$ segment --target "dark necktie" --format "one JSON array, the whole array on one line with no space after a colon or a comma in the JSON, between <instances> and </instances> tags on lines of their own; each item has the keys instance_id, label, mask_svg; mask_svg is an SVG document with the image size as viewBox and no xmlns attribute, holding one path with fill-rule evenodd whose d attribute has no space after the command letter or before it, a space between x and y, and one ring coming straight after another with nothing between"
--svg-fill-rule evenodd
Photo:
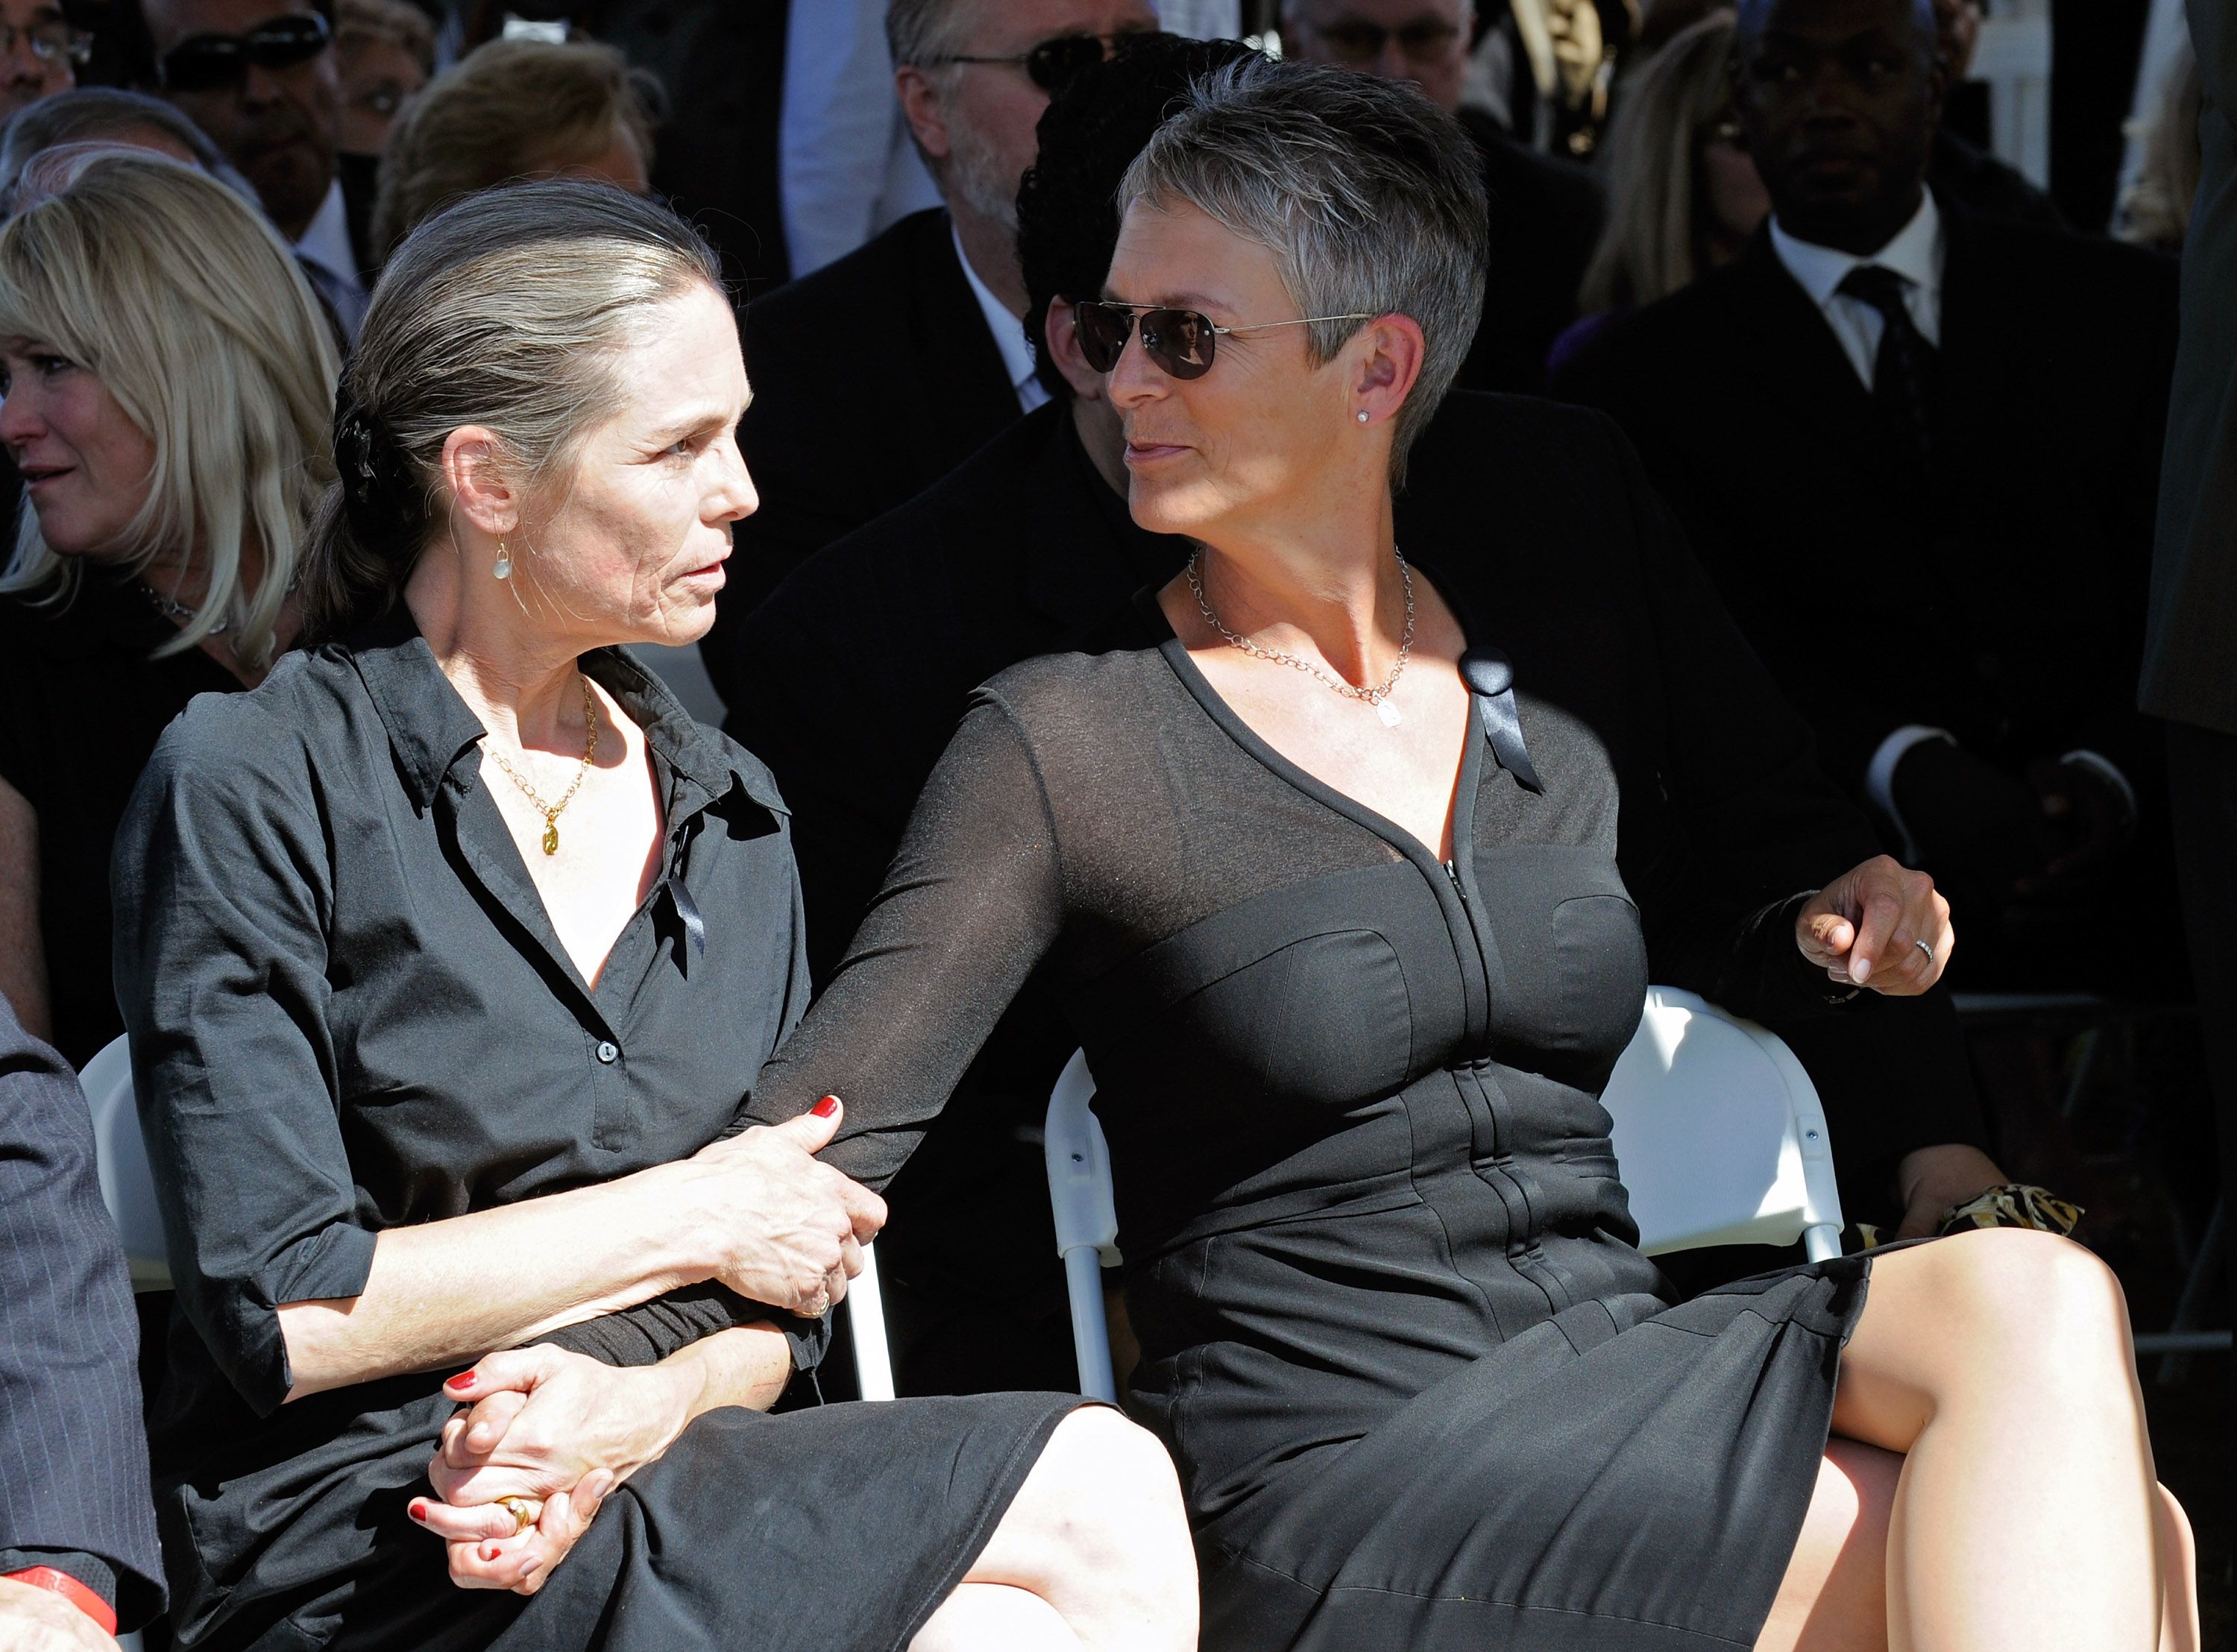
<instances>
[{"instance_id":1,"label":"dark necktie","mask_svg":"<svg viewBox=\"0 0 2237 1652\"><path fill-rule=\"evenodd\" d=\"M1887 267L1864 264L1851 270L1839 284L1838 292L1871 306L1882 316L1884 324L1874 365L1871 391L1873 401L1922 463L1930 463L1935 445L1934 417L1939 354L1917 330L1904 299L1905 279Z\"/></svg>"}]
</instances>

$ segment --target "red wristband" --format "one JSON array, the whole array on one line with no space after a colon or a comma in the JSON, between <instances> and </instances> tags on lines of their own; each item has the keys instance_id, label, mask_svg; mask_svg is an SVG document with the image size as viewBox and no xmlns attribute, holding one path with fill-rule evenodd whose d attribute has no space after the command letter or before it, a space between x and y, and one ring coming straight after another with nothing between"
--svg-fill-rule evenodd
<instances>
[{"instance_id":1,"label":"red wristband","mask_svg":"<svg viewBox=\"0 0 2237 1652\"><path fill-rule=\"evenodd\" d=\"M36 1566L5 1575L8 1580L56 1594L91 1618L106 1635L115 1636L118 1622L114 1609L96 1593L76 1577L50 1566Z\"/></svg>"}]
</instances>

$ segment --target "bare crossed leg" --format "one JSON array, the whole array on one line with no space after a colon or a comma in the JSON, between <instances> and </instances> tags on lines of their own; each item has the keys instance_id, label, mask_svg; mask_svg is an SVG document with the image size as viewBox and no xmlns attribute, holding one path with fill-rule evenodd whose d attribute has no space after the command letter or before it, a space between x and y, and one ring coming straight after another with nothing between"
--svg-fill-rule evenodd
<instances>
[{"instance_id":1,"label":"bare crossed leg","mask_svg":"<svg viewBox=\"0 0 2237 1652\"><path fill-rule=\"evenodd\" d=\"M1891 1254L1876 1260L1865 1309L1843 1358L1828 1449L1810 1512L1757 1652L2036 1652L2059 1646L2107 1652L2196 1652L2195 1557L2182 1510L2155 1481L2123 1298L2111 1274L2083 1247L2047 1234L1988 1229Z\"/></svg>"},{"instance_id":2,"label":"bare crossed leg","mask_svg":"<svg viewBox=\"0 0 2237 1652\"><path fill-rule=\"evenodd\" d=\"M911 1643L911 1652L1191 1652L1198 1641L1197 1572L1175 1470L1158 1440L1107 1408L1075 1411L1059 1425L978 1560Z\"/></svg>"}]
</instances>

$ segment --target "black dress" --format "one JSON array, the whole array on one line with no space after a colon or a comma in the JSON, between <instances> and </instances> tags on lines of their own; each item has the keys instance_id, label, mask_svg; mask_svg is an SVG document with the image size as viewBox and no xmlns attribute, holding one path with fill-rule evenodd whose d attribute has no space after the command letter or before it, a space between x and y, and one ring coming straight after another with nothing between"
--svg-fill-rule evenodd
<instances>
[{"instance_id":1,"label":"black dress","mask_svg":"<svg viewBox=\"0 0 2237 1652\"><path fill-rule=\"evenodd\" d=\"M406 1516L449 1416L439 1372L398 1377L282 1403L290 1383L276 1306L360 1293L379 1232L610 1179L689 1155L730 1125L762 1062L807 1000L789 822L766 770L738 747L697 724L627 655L601 651L582 662L644 729L665 822L657 879L589 987L560 944L478 768L480 727L402 613L342 645L288 656L253 694L197 700L160 742L117 839L117 977L178 1294L150 1425L158 1508L179 1644L194 1648L899 1649L955 1586L1076 1396L1015 1395L707 1417L615 1495L544 1589L531 1599L452 1588L440 1543ZM716 1329L783 1317L705 1285L549 1338L612 1363L644 1364ZM824 1326L785 1320L802 1364L816 1357Z\"/></svg>"},{"instance_id":2,"label":"black dress","mask_svg":"<svg viewBox=\"0 0 2237 1652\"><path fill-rule=\"evenodd\" d=\"M47 966L53 1045L77 1068L123 1030L110 979L110 846L139 774L162 730L197 694L238 692L244 685L199 648L154 659L154 651L179 634L135 582L88 566L67 604L43 602L28 592L0 596L0 779L25 797L36 813L39 827L41 942Z\"/></svg>"},{"instance_id":3,"label":"black dress","mask_svg":"<svg viewBox=\"0 0 2237 1652\"><path fill-rule=\"evenodd\" d=\"M1752 886L1742 867L1786 861L1765 778L1805 756L1777 728L1732 731L1726 786L1739 841L1694 843L1655 784L1671 708L1640 692L1668 663L1589 648L1521 677L1520 715L1543 794L1498 766L1474 719L1457 793L1452 863L1280 757L1229 710L1146 603L1151 646L1028 661L984 688L927 787L881 894L835 979L761 1080L752 1114L782 1118L835 1089L850 1106L832 1162L875 1184L893 1172L1019 984L1038 969L1063 1000L1092 1065L1113 1159L1131 1319L1143 1349L1131 1403L1179 1461L1204 1571L1207 1648L1725 1649L1752 1644L1792 1552L1826 1436L1839 1348L1861 1307L1868 1264L1847 1260L1749 1281L1674 1307L1658 1269L1640 1254L1598 1094L1635 1026L1649 976L1695 987L1740 1011L1827 1010L1825 978L1803 964L1791 936L1806 889ZM1426 566L1476 642L1496 642L1487 592ZM1714 691L1680 681L1679 707L1712 712Z\"/></svg>"}]
</instances>

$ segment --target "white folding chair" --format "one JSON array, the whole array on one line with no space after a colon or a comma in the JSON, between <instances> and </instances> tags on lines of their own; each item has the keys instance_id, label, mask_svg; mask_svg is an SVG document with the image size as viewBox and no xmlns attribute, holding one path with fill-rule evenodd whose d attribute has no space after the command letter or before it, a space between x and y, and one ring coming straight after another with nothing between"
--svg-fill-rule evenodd
<instances>
[{"instance_id":1,"label":"white folding chair","mask_svg":"<svg viewBox=\"0 0 2237 1652\"><path fill-rule=\"evenodd\" d=\"M1792 1245L1799 1238L1812 1261L1838 1255L1842 1223L1826 1125L1814 1087L1794 1056L1777 1037L1679 989L1650 987L1639 1030L1614 1068L1602 1100L1613 1119L1616 1155L1646 1254L1726 1244ZM1081 1392L1116 1401L1099 1270L1120 1260L1107 1144L1092 1109L1094 1085L1083 1051L1076 1053L1054 1087L1046 1118L1046 1150L1059 1249L1066 1264Z\"/></svg>"},{"instance_id":2,"label":"white folding chair","mask_svg":"<svg viewBox=\"0 0 2237 1652\"><path fill-rule=\"evenodd\" d=\"M1113 1183L1106 1140L1091 1106L1096 1089L1083 1050L1074 1052L1053 1089L1045 1122L1044 1147L1059 1253L1065 1265L1081 1392L1116 1405L1118 1398L1111 1354L1101 1280L1102 1267L1120 1264Z\"/></svg>"},{"instance_id":3,"label":"white folding chair","mask_svg":"<svg viewBox=\"0 0 2237 1652\"><path fill-rule=\"evenodd\" d=\"M162 1291L172 1288L166 1242L135 1098L129 1041L121 1036L98 1051L78 1075L92 1115L99 1181L103 1201L119 1231L135 1293Z\"/></svg>"},{"instance_id":4,"label":"white folding chair","mask_svg":"<svg viewBox=\"0 0 2237 1652\"><path fill-rule=\"evenodd\" d=\"M867 1400L890 1401L896 1396L874 1244L862 1246L863 1271L850 1281L843 1305L847 1308L861 1398Z\"/></svg>"},{"instance_id":5,"label":"white folding chair","mask_svg":"<svg viewBox=\"0 0 2237 1652\"><path fill-rule=\"evenodd\" d=\"M1640 1026L1611 1075L1601 1101L1613 1117L1616 1157L1646 1254L1731 1244L1792 1245L1798 1239L1813 1262L1838 1255L1842 1222L1827 1128L1814 1086L1793 1054L1776 1036L1683 990L1658 986L1649 988Z\"/></svg>"}]
</instances>

